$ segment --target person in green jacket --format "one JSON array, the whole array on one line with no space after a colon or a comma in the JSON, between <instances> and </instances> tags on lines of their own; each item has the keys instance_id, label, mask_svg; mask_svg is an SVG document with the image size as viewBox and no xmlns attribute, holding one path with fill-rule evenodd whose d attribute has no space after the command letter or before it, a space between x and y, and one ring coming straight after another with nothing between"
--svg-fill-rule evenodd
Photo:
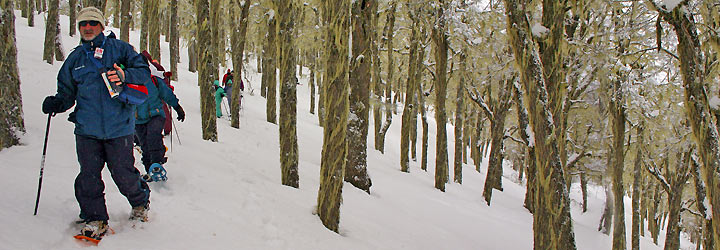
<instances>
[{"instance_id":1,"label":"person in green jacket","mask_svg":"<svg viewBox=\"0 0 720 250\"><path fill-rule=\"evenodd\" d=\"M222 116L222 110L221 108L222 98L226 95L224 90L220 85L219 81L215 79L214 84L214 88L216 89L215 94L216 114L217 118L221 118Z\"/></svg>"}]
</instances>

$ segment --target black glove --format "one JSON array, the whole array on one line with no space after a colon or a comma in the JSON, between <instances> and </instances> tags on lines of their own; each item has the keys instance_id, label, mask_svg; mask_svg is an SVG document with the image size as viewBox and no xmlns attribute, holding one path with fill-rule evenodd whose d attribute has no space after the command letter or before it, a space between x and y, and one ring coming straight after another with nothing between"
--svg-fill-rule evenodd
<instances>
[{"instance_id":1,"label":"black glove","mask_svg":"<svg viewBox=\"0 0 720 250\"><path fill-rule=\"evenodd\" d=\"M63 112L62 108L63 102L62 100L54 96L47 96L44 100L42 106L42 112L46 114L55 113L59 113Z\"/></svg>"},{"instance_id":2,"label":"black glove","mask_svg":"<svg viewBox=\"0 0 720 250\"><path fill-rule=\"evenodd\" d=\"M175 110L178 116L177 115L177 120L181 122L184 122L185 117L185 113L182 107L178 104L177 106L173 107Z\"/></svg>"}]
</instances>

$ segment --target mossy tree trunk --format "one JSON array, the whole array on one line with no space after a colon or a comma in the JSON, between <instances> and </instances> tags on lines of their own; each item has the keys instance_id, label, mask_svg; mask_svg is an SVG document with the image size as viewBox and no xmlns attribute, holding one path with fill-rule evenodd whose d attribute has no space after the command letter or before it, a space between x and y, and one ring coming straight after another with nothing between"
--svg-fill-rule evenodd
<instances>
[{"instance_id":1,"label":"mossy tree trunk","mask_svg":"<svg viewBox=\"0 0 720 250\"><path fill-rule=\"evenodd\" d=\"M447 93L447 73L448 43L445 11L449 5L449 0L438 0L439 5L436 11L437 20L432 30L432 38L434 47L436 67L435 80L436 95L435 106L435 118L437 124L436 155L435 188L445 192L445 185L448 181L449 175L448 166L447 143L447 135L446 124L447 118L445 105Z\"/></svg>"},{"instance_id":2,"label":"mossy tree trunk","mask_svg":"<svg viewBox=\"0 0 720 250\"><path fill-rule=\"evenodd\" d=\"M640 215L640 202L642 195L642 179L644 179L642 175L643 154L642 147L644 144L644 138L643 131L645 122L641 121L637 128L636 154L633 171L632 200L632 212L631 243L631 250L639 250L640 231L645 229L639 226L642 219ZM586 210L586 205L583 205L584 211Z\"/></svg>"},{"instance_id":3,"label":"mossy tree trunk","mask_svg":"<svg viewBox=\"0 0 720 250\"><path fill-rule=\"evenodd\" d=\"M340 210L340 205L342 201L342 194L343 178L348 148L347 141L347 129L349 108L348 101L348 53L350 25L349 20L350 0L338 0L336 1L328 1L324 3L324 15L327 22L325 47L327 59L325 83L323 84L327 93L325 104L327 114L325 118L322 155L321 159L320 180L317 209L318 215L325 227L337 233L339 228Z\"/></svg>"},{"instance_id":4,"label":"mossy tree trunk","mask_svg":"<svg viewBox=\"0 0 720 250\"><path fill-rule=\"evenodd\" d=\"M248 18L251 1L249 0L240 1L236 0L232 0L236 6L232 7L233 19L233 31L231 35L232 59L234 70L234 79L233 85L235 85L230 96L231 127L235 128L239 128L240 124L240 120L239 116L240 112L241 92L239 86L242 79L242 74L244 66L242 61L244 54L246 41L247 27L249 19ZM290 46L295 46L291 44Z\"/></svg>"},{"instance_id":5,"label":"mossy tree trunk","mask_svg":"<svg viewBox=\"0 0 720 250\"><path fill-rule=\"evenodd\" d=\"M626 249L626 243L624 199L625 193L623 181L625 161L624 163L625 149L624 150L625 131L625 124L626 120L624 98L624 92L622 88L620 79L615 79L613 82L609 111L612 117L613 145L612 163L611 167L612 187L614 198L614 202L613 235L613 250Z\"/></svg>"},{"instance_id":6,"label":"mossy tree trunk","mask_svg":"<svg viewBox=\"0 0 720 250\"><path fill-rule=\"evenodd\" d=\"M28 0L26 5L28 13L27 22L28 20L28 26L30 27L34 27L34 21L35 9L35 5L34 1L36 0ZM75 14L73 14L73 9L70 9L69 12L71 16ZM73 22L71 19L71 23Z\"/></svg>"},{"instance_id":7,"label":"mossy tree trunk","mask_svg":"<svg viewBox=\"0 0 720 250\"><path fill-rule=\"evenodd\" d=\"M213 71L217 71L216 64L213 65L212 52L215 51L211 44L210 9L208 0L195 0L196 7L197 27L197 38L195 46L198 58L197 62L199 70L198 75L198 83L200 88L201 122L202 136L204 140L217 142L217 125L215 107L213 85Z\"/></svg>"},{"instance_id":8,"label":"mossy tree trunk","mask_svg":"<svg viewBox=\"0 0 720 250\"><path fill-rule=\"evenodd\" d=\"M345 180L354 186L369 193L372 183L367 170L367 140L369 125L371 58L371 17L374 13L372 11L377 2L373 0L366 0L364 1L355 1L352 5L352 56L350 64L349 81L350 88L349 103L349 110L351 118L348 122L348 136L347 134L348 147L347 164L345 170Z\"/></svg>"},{"instance_id":9,"label":"mossy tree trunk","mask_svg":"<svg viewBox=\"0 0 720 250\"><path fill-rule=\"evenodd\" d=\"M297 131L296 127L297 119L297 95L296 91L297 85L297 78L295 71L297 58L293 38L295 34L295 23L293 17L297 12L297 7L294 0L274 0L277 9L278 35L277 45L278 59L280 70L280 105L279 128L280 159L281 165L281 176L282 184L297 188L299 187L298 161L298 152ZM245 1L245 5L250 4ZM238 84L235 84L237 89Z\"/></svg>"},{"instance_id":10,"label":"mossy tree trunk","mask_svg":"<svg viewBox=\"0 0 720 250\"><path fill-rule=\"evenodd\" d=\"M575 240L570 212L570 204L562 167L558 153L556 131L554 124L550 121L551 113L548 104L548 91L543 74L544 69L532 40L529 21L524 6L513 0L505 0L506 13L508 17L508 32L512 49L524 89L524 93L527 107L536 145L535 156L537 163L537 189L535 195L535 210L533 214L534 242L534 249L576 249ZM551 30L558 28L551 26Z\"/></svg>"},{"instance_id":11,"label":"mossy tree trunk","mask_svg":"<svg viewBox=\"0 0 720 250\"><path fill-rule=\"evenodd\" d=\"M59 0L50 0L48 14L46 22L46 30L45 34L44 47L43 60L50 64L53 64L54 60L60 61L64 60L64 55L61 47L59 37L60 37L59 12Z\"/></svg>"},{"instance_id":12,"label":"mossy tree trunk","mask_svg":"<svg viewBox=\"0 0 720 250\"><path fill-rule=\"evenodd\" d=\"M169 23L170 29L169 33L170 67L170 71L173 73L170 80L177 81L178 77L177 65L180 61L180 46L179 41L178 16L178 0L171 0L169 8L170 14ZM123 2L126 0L122 0Z\"/></svg>"},{"instance_id":13,"label":"mossy tree trunk","mask_svg":"<svg viewBox=\"0 0 720 250\"><path fill-rule=\"evenodd\" d=\"M271 16L269 20L267 20L268 25L267 28L267 34L264 49L263 62L264 60L262 80L265 84L266 92L266 120L271 123L277 123L277 113L276 109L277 101L277 95L276 91L277 87L276 72L276 60L275 62L277 48L276 41L276 19Z\"/></svg>"},{"instance_id":14,"label":"mossy tree trunk","mask_svg":"<svg viewBox=\"0 0 720 250\"><path fill-rule=\"evenodd\" d=\"M416 85L416 78L415 77L417 69L416 65L418 62L416 58L417 56L419 40L418 33L419 17L416 16L416 10L410 10L409 14L412 21L409 54L408 76L406 83L405 100L401 124L400 162L401 170L403 172L409 172L409 159L410 131L412 128L411 124L412 120L411 116L414 114L414 107L413 105L416 93L415 89Z\"/></svg>"},{"instance_id":15,"label":"mossy tree trunk","mask_svg":"<svg viewBox=\"0 0 720 250\"><path fill-rule=\"evenodd\" d=\"M692 128L694 138L698 148L698 154L702 160L704 171L705 181L708 188L707 193L712 208L711 217L720 216L720 151L717 126L713 121L709 107L707 89L704 82L705 77L703 63L704 59L695 21L693 14L685 10L688 1L683 1L673 9L669 11L654 6L654 1L646 1L659 12L663 19L671 25L676 34L678 41L677 49L680 61L680 70L685 91L685 100L684 105L687 118ZM720 240L720 220L713 220L713 238L715 243Z\"/></svg>"},{"instance_id":16,"label":"mossy tree trunk","mask_svg":"<svg viewBox=\"0 0 720 250\"><path fill-rule=\"evenodd\" d=\"M512 87L513 91L513 100L515 104L517 113L518 125L520 137L524 144L524 166L527 178L526 185L526 192L524 202L524 206L530 213L534 213L534 201L536 186L536 175L537 175L535 163L535 148L534 141L530 142L531 136L528 132L531 128L529 122L528 114L525 103L525 100L521 91L514 83ZM478 131L476 136L479 136L480 131ZM481 140L477 140L478 144Z\"/></svg>"},{"instance_id":17,"label":"mossy tree trunk","mask_svg":"<svg viewBox=\"0 0 720 250\"><path fill-rule=\"evenodd\" d=\"M21 134L25 133L25 129L19 73L17 62L17 50L15 36L15 17L13 1L7 0L0 0L0 33L4 34L0 39L0 71L0 105L0 151L15 145L19 145Z\"/></svg>"},{"instance_id":18,"label":"mossy tree trunk","mask_svg":"<svg viewBox=\"0 0 720 250\"><path fill-rule=\"evenodd\" d=\"M150 13L148 10L150 7L150 1L142 1L141 20L141 24L139 51L140 51L148 50L149 24L149 19ZM210 25L209 23L206 25Z\"/></svg>"},{"instance_id":19,"label":"mossy tree trunk","mask_svg":"<svg viewBox=\"0 0 720 250\"><path fill-rule=\"evenodd\" d=\"M375 142L375 148L383 154L385 150L385 138L390 126L392 122L392 114L391 110L392 100L392 85L394 81L394 70L393 41L395 29L395 18L397 7L397 1L392 1L386 15L386 25L384 31L384 39L386 39L385 43L387 47L387 61L388 67L387 74L387 78L385 82L385 121L376 135Z\"/></svg>"},{"instance_id":20,"label":"mossy tree trunk","mask_svg":"<svg viewBox=\"0 0 720 250\"><path fill-rule=\"evenodd\" d=\"M512 99L515 77L508 79L501 80L500 88L500 93L494 100L492 96L491 87L488 88L487 101L483 98L476 96L471 97L489 119L490 123L491 144L488 168L483 192L483 196L487 204L491 204L492 190L495 189L502 191L502 163L504 156L505 120L508 111L512 104Z\"/></svg>"},{"instance_id":21,"label":"mossy tree trunk","mask_svg":"<svg viewBox=\"0 0 720 250\"><path fill-rule=\"evenodd\" d=\"M703 249L714 249L715 244L712 233L712 230L708 230L712 227L712 220L714 219L708 217L708 208L704 202L695 202L698 212L702 217L703 223L701 227L702 229L702 243L698 243L698 245L702 244ZM693 180L695 187L695 195L696 201L702 201L706 200L706 188L705 184L702 180L700 166L700 165L693 157L692 162L692 172Z\"/></svg>"},{"instance_id":22,"label":"mossy tree trunk","mask_svg":"<svg viewBox=\"0 0 720 250\"><path fill-rule=\"evenodd\" d=\"M668 196L668 205L669 213L667 219L666 239L664 245L664 250L676 250L680 248L680 238L681 224L680 224L682 205L682 194L687 182L691 175L691 160L693 147L685 147L684 152L677 152L676 158L678 163L671 165L669 156L665 156L662 165L658 166L651 162L652 165L647 166L646 169L657 181L657 183Z\"/></svg>"},{"instance_id":23,"label":"mossy tree trunk","mask_svg":"<svg viewBox=\"0 0 720 250\"><path fill-rule=\"evenodd\" d=\"M160 4L159 0L144 0L147 2L148 8L143 10L144 11L143 16L146 12L150 21L148 23L148 32L149 52L152 56L154 60L161 62L160 40L161 26L160 17L159 12Z\"/></svg>"},{"instance_id":24,"label":"mossy tree trunk","mask_svg":"<svg viewBox=\"0 0 720 250\"><path fill-rule=\"evenodd\" d=\"M121 6L121 20L120 39L124 41L129 42L130 40L129 33L131 25L130 25L132 17L131 13L130 12L130 7L132 3L132 0L120 0L122 1ZM174 75L178 72L173 71Z\"/></svg>"},{"instance_id":25,"label":"mossy tree trunk","mask_svg":"<svg viewBox=\"0 0 720 250\"><path fill-rule=\"evenodd\" d=\"M454 167L453 172L454 182L462 184L462 173L463 155L465 151L464 145L465 141L463 137L465 109L465 83L466 79L465 76L467 67L466 63L467 57L467 49L463 48L459 55L459 79L456 94L456 101L455 99L456 107L455 116L454 139Z\"/></svg>"}]
</instances>

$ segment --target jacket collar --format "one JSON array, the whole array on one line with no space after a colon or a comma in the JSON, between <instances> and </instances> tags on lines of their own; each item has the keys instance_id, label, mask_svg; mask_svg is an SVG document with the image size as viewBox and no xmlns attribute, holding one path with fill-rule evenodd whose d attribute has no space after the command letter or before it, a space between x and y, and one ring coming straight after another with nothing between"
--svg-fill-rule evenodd
<instances>
[{"instance_id":1,"label":"jacket collar","mask_svg":"<svg viewBox=\"0 0 720 250\"><path fill-rule=\"evenodd\" d=\"M102 32L96 36L93 40L89 41L87 41L83 39L81 39L82 46L91 51L98 47L101 47L103 44L106 38L104 34Z\"/></svg>"}]
</instances>

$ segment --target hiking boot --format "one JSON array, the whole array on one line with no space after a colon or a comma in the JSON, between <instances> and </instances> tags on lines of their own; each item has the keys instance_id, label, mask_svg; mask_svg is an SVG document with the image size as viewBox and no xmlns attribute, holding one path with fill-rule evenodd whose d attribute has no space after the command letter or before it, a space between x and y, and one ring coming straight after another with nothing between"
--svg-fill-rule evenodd
<instances>
[{"instance_id":1,"label":"hiking boot","mask_svg":"<svg viewBox=\"0 0 720 250\"><path fill-rule=\"evenodd\" d=\"M95 221L91 221L85 222L84 226L81 230L79 235L80 235L95 239L98 239L105 235L109 227L107 221L103 221L97 220Z\"/></svg>"},{"instance_id":2,"label":"hiking boot","mask_svg":"<svg viewBox=\"0 0 720 250\"><path fill-rule=\"evenodd\" d=\"M148 220L149 202L146 203L146 204L138 206L132 208L130 219L131 220L135 220L143 222L147 222Z\"/></svg>"}]
</instances>

